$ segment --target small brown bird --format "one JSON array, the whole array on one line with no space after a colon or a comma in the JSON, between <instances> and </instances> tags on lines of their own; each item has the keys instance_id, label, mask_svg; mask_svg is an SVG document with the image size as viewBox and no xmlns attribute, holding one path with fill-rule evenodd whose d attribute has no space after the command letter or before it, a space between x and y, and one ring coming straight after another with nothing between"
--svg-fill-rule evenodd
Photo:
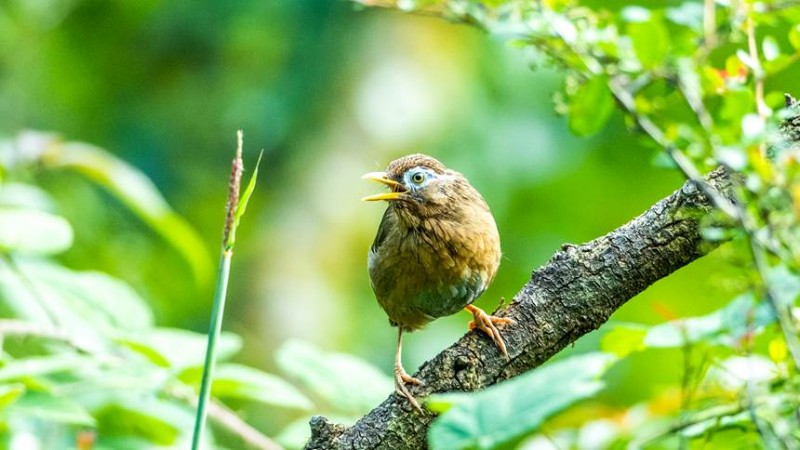
<instances>
[{"instance_id":1,"label":"small brown bird","mask_svg":"<svg viewBox=\"0 0 800 450\"><path fill-rule=\"evenodd\" d=\"M420 406L405 384L423 384L419 380L408 375L401 364L402 335L404 331L415 331L435 319L465 309L474 316L468 327L483 330L507 358L506 347L496 325L514 323L510 319L492 316L470 304L484 292L495 277L501 258L500 239L494 219L484 199L459 172L447 169L437 159L421 154L412 154L391 162L385 172L371 172L362 177L387 185L391 192L364 197L365 201L385 200L389 202L368 255L368 265L372 288L380 305L388 315L391 325L399 327L395 365L395 388L397 393L407 399L415 409L421 412Z\"/></svg>"}]
</instances>

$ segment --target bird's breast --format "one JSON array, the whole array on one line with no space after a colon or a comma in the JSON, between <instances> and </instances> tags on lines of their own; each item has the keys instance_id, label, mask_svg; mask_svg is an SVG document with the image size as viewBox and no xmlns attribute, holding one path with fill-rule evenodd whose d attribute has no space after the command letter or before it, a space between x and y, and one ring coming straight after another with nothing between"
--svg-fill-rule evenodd
<instances>
[{"instance_id":1,"label":"bird's breast","mask_svg":"<svg viewBox=\"0 0 800 450\"><path fill-rule=\"evenodd\" d=\"M412 227L404 227L400 222L388 223L391 227L380 244L371 249L368 261L371 282L379 303L387 313L391 321L408 329L420 328L433 319L455 313L475 300L488 286L495 276L500 260L500 241L493 218L488 214L488 220L478 217L471 221L459 222L437 219L424 219Z\"/></svg>"}]
</instances>

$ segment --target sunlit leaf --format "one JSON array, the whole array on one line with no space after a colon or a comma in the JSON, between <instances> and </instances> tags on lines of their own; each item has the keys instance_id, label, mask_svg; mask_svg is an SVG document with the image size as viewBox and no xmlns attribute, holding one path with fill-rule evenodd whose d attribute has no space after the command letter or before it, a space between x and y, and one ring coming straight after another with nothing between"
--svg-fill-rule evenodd
<instances>
[{"instance_id":1,"label":"sunlit leaf","mask_svg":"<svg viewBox=\"0 0 800 450\"><path fill-rule=\"evenodd\" d=\"M100 320L116 331L145 329L152 326L153 322L152 312L147 304L132 288L122 281L102 273L89 271L83 272L73 271L55 264L41 262L20 264L22 268L32 277L42 284L46 284L60 293L62 297L80 312L97 321L96 326Z\"/></svg>"},{"instance_id":2,"label":"sunlit leaf","mask_svg":"<svg viewBox=\"0 0 800 450\"><path fill-rule=\"evenodd\" d=\"M40 188L36 186L28 184L8 182L0 184L0 207L7 208L12 208L32 209L53 213L55 210L55 203L49 194Z\"/></svg>"},{"instance_id":3,"label":"sunlit leaf","mask_svg":"<svg viewBox=\"0 0 800 450\"><path fill-rule=\"evenodd\" d=\"M723 105L720 114L722 118L736 124L740 124L743 117L751 112L755 111L755 100L753 94L750 90L741 89L729 91L723 98Z\"/></svg>"},{"instance_id":4,"label":"sunlit leaf","mask_svg":"<svg viewBox=\"0 0 800 450\"><path fill-rule=\"evenodd\" d=\"M143 221L157 232L179 252L190 266L195 277L201 283L207 283L212 273L212 262L203 242L194 229L181 217L173 211L150 180L141 172L103 149L85 143L69 142L63 144L47 154L46 161L53 167L63 167L79 172L108 190Z\"/></svg>"},{"instance_id":5,"label":"sunlit leaf","mask_svg":"<svg viewBox=\"0 0 800 450\"><path fill-rule=\"evenodd\" d=\"M96 363L93 359L76 354L66 353L47 356L22 358L13 360L3 361L0 367L0 382L4 382L26 378L70 371L80 370L88 366Z\"/></svg>"},{"instance_id":6,"label":"sunlit leaf","mask_svg":"<svg viewBox=\"0 0 800 450\"><path fill-rule=\"evenodd\" d=\"M674 23L688 27L696 31L702 30L703 22L703 5L698 3L690 2L685 2L676 7L666 9L666 18Z\"/></svg>"},{"instance_id":7,"label":"sunlit leaf","mask_svg":"<svg viewBox=\"0 0 800 450\"><path fill-rule=\"evenodd\" d=\"M788 36L789 41L792 46L796 51L800 51L800 24L796 24L790 28Z\"/></svg>"},{"instance_id":8,"label":"sunlit leaf","mask_svg":"<svg viewBox=\"0 0 800 450\"><path fill-rule=\"evenodd\" d=\"M339 411L352 414L363 413L371 409L391 393L393 384L392 380L376 368L365 361L350 355L324 352L308 343L297 340L290 340L278 350L276 357L279 366L291 378Z\"/></svg>"},{"instance_id":9,"label":"sunlit leaf","mask_svg":"<svg viewBox=\"0 0 800 450\"><path fill-rule=\"evenodd\" d=\"M289 408L310 409L314 406L309 399L288 382L277 376L243 365L229 363L221 365L215 369L212 390L214 396L222 398L234 398L259 402L264 404ZM185 382L199 386L203 370L199 369L185 372L181 377Z\"/></svg>"},{"instance_id":10,"label":"sunlit leaf","mask_svg":"<svg viewBox=\"0 0 800 450\"><path fill-rule=\"evenodd\" d=\"M768 344L768 354L770 358L773 362L781 362L786 360L788 356L788 348L786 342L783 338L776 337L771 340Z\"/></svg>"},{"instance_id":11,"label":"sunlit leaf","mask_svg":"<svg viewBox=\"0 0 800 450\"><path fill-rule=\"evenodd\" d=\"M664 64L669 51L670 36L662 20L653 17L651 20L643 22L632 22L627 25L627 32L633 44L633 48L637 58L644 68L650 69Z\"/></svg>"},{"instance_id":12,"label":"sunlit leaf","mask_svg":"<svg viewBox=\"0 0 800 450\"><path fill-rule=\"evenodd\" d=\"M775 38L771 36L765 36L762 42L762 51L764 58L768 61L772 61L776 59L780 54L780 48Z\"/></svg>"},{"instance_id":13,"label":"sunlit leaf","mask_svg":"<svg viewBox=\"0 0 800 450\"><path fill-rule=\"evenodd\" d=\"M95 426L95 420L83 406L72 400L63 396L57 396L49 393L38 391L27 391L15 402L7 407L3 412L10 417L36 419L48 422L54 422L82 426Z\"/></svg>"},{"instance_id":14,"label":"sunlit leaf","mask_svg":"<svg viewBox=\"0 0 800 450\"><path fill-rule=\"evenodd\" d=\"M607 78L599 76L591 79L579 87L569 100L569 114L568 119L570 128L576 135L587 136L597 133L603 128L613 112L613 97L607 85Z\"/></svg>"},{"instance_id":15,"label":"sunlit leaf","mask_svg":"<svg viewBox=\"0 0 800 450\"><path fill-rule=\"evenodd\" d=\"M207 341L206 335L185 330L170 328L156 328L137 334L129 334L118 339L119 342L138 352L157 365L171 368L179 371L184 369L203 366ZM242 341L238 335L224 331L219 337L217 349L217 360L225 360L237 353L241 349Z\"/></svg>"},{"instance_id":16,"label":"sunlit leaf","mask_svg":"<svg viewBox=\"0 0 800 450\"><path fill-rule=\"evenodd\" d=\"M600 342L600 350L607 353L613 354L619 357L624 357L631 353L645 349L644 340L647 333L647 327L635 324L620 324L615 326L608 332L603 335Z\"/></svg>"},{"instance_id":17,"label":"sunlit leaf","mask_svg":"<svg viewBox=\"0 0 800 450\"><path fill-rule=\"evenodd\" d=\"M0 251L34 254L52 254L61 252L67 249L72 245L73 233L71 226L64 218L42 211L26 209L0 209Z\"/></svg>"},{"instance_id":18,"label":"sunlit leaf","mask_svg":"<svg viewBox=\"0 0 800 450\"><path fill-rule=\"evenodd\" d=\"M670 169L676 169L677 166L674 160L665 152L662 151L655 154L651 159L651 163L654 167Z\"/></svg>"},{"instance_id":19,"label":"sunlit leaf","mask_svg":"<svg viewBox=\"0 0 800 450\"><path fill-rule=\"evenodd\" d=\"M14 383L8 384L0 385L0 410L5 408L12 404L25 393L26 389L25 385L21 383Z\"/></svg>"},{"instance_id":20,"label":"sunlit leaf","mask_svg":"<svg viewBox=\"0 0 800 450\"><path fill-rule=\"evenodd\" d=\"M749 113L744 116L741 123L742 135L745 139L756 140L763 137L763 134L766 129L766 124L764 119L755 113Z\"/></svg>"},{"instance_id":21,"label":"sunlit leaf","mask_svg":"<svg viewBox=\"0 0 800 450\"><path fill-rule=\"evenodd\" d=\"M631 23L641 23L649 21L651 19L652 15L649 9L639 6L625 6L620 12L621 18L625 21Z\"/></svg>"},{"instance_id":22,"label":"sunlit leaf","mask_svg":"<svg viewBox=\"0 0 800 450\"><path fill-rule=\"evenodd\" d=\"M40 300L42 294L32 288L25 274L20 274L15 266L7 264L0 264L0 305L4 315L24 320L35 324L48 326L52 326L52 317Z\"/></svg>"},{"instance_id":23,"label":"sunlit leaf","mask_svg":"<svg viewBox=\"0 0 800 450\"><path fill-rule=\"evenodd\" d=\"M680 431L681 435L688 438L702 438L707 439L710 431L714 433L720 433L726 429L730 428L745 429L749 429L755 427L752 421L752 417L746 410L737 414L721 416L712 418L695 423Z\"/></svg>"},{"instance_id":24,"label":"sunlit leaf","mask_svg":"<svg viewBox=\"0 0 800 450\"><path fill-rule=\"evenodd\" d=\"M102 346L104 340L101 336L112 336L122 332L149 328L153 323L152 313L143 299L131 288L121 281L100 273L92 272L76 272L45 260L26 259L17 261L17 271L0 272L0 292L8 295L9 304L17 310L22 318L41 321L41 314L31 308L37 305L46 311L44 323L63 329L82 341L95 346ZM29 304L18 302L16 298L28 298ZM49 322L55 317L56 323Z\"/></svg>"},{"instance_id":25,"label":"sunlit leaf","mask_svg":"<svg viewBox=\"0 0 800 450\"><path fill-rule=\"evenodd\" d=\"M552 363L510 380L476 393L441 394L433 396L426 404L436 411L446 411L429 427L429 445L435 450L490 449L536 430L550 417L581 400L590 397L603 388L604 384L598 379L617 358L601 353L591 353Z\"/></svg>"}]
</instances>

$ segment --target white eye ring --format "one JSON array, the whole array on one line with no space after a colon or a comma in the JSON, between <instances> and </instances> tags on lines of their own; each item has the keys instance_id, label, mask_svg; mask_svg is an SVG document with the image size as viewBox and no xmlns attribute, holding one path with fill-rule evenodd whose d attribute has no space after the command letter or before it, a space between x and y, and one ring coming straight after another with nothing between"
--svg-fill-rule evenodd
<instances>
[{"instance_id":1,"label":"white eye ring","mask_svg":"<svg viewBox=\"0 0 800 450\"><path fill-rule=\"evenodd\" d=\"M411 175L411 181L415 183L416 184L420 184L425 181L426 177L424 172L417 172Z\"/></svg>"}]
</instances>

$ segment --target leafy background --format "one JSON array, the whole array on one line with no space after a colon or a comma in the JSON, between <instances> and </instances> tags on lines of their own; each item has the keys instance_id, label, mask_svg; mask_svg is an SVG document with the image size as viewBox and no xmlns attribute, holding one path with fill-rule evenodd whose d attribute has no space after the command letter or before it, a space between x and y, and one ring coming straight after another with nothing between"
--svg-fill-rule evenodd
<instances>
[{"instance_id":1,"label":"leafy background","mask_svg":"<svg viewBox=\"0 0 800 450\"><path fill-rule=\"evenodd\" d=\"M228 169L236 128L244 129L247 164L264 148L260 183L239 234L222 347L225 360L213 392L255 428L292 448L304 440L309 415L322 413L342 422L352 421L390 394L394 334L369 288L364 259L383 207L357 201L375 189L358 178L404 154L424 151L465 174L490 203L502 235L504 257L498 278L477 304L491 310L502 297L509 298L563 242L582 243L623 224L684 182L658 147L630 133L630 123L611 104L603 82L583 81L550 62L510 28L485 31L432 17L326 1L192 3L179 1L9 0L0 4L0 121L2 168L0 238L4 258L0 275L3 317L24 319L29 328L13 332L20 322L0 323L5 352L0 370L3 445L9 448L137 448L185 446L199 370L213 287L213 265L221 228ZM741 335L753 333L752 324L729 319L749 315L761 297L745 293L755 278L742 244L734 242L660 282L616 312L612 323L578 341L564 356L587 353L587 376L563 387L580 403L551 404L543 417L530 416L530 427L479 446L604 448L613 443L667 435L651 445L675 446L679 439L668 431L695 406L689 394L700 384L731 401L697 400L713 420L680 438L722 447L760 442L737 406L744 384L724 377L757 367L771 374L787 355L773 327L764 332L761 359L742 361ZM659 72L662 61L687 51L693 29L703 2L641 2L638 9L603 1L599 20L619 21L644 72ZM775 55L767 81L769 105L778 110L784 92L793 92L799 42L791 16L758 16L761 53ZM710 61L734 79L744 69L742 88L723 92L722 132L740 128L741 118L755 109L745 62L725 58L746 47L740 16L719 14L720 36L734 36ZM459 315L440 320L406 340L405 365L414 368L465 333L467 318ZM482 397L437 398L435 407L474 419ZM218 446L241 447L243 432L217 422L213 429ZM543 3L563 19L578 22L594 14L557 1ZM647 111L670 111L670 85L653 86ZM527 382L544 386L562 377L557 366ZM460 5L481 25L483 7L473 2L445 2ZM782 278L790 295L797 293L789 268ZM717 9L774 3L718 3ZM695 315L694 322L647 327ZM700 169L718 160L698 154ZM405 5L424 8L441 2ZM70 334L51 336L54 327ZM711 407L732 408L715 415ZM475 425L466 429L491 435Z\"/></svg>"}]
</instances>

